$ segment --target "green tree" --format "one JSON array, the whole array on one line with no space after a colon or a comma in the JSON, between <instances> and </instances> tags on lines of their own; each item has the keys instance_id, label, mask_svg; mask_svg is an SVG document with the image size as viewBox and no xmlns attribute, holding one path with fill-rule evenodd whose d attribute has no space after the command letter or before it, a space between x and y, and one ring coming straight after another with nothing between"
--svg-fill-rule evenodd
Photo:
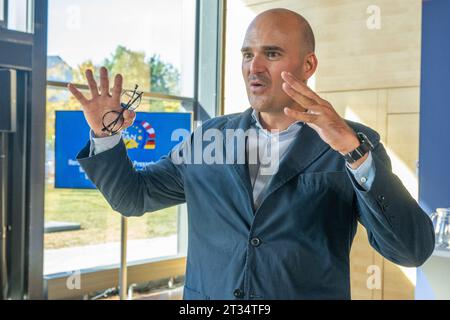
<instances>
[{"instance_id":1,"label":"green tree","mask_svg":"<svg viewBox=\"0 0 450 320\"><path fill-rule=\"evenodd\" d=\"M151 84L152 92L171 95L180 95L180 73L172 64L162 61L159 55L155 54L149 59L148 64L150 65L151 75ZM158 100L151 100L151 109L157 111L173 112L178 111L180 107L180 103L176 101Z\"/></svg>"},{"instance_id":2,"label":"green tree","mask_svg":"<svg viewBox=\"0 0 450 320\"><path fill-rule=\"evenodd\" d=\"M137 83L140 90L164 94L176 95L180 95L180 73L172 64L162 61L159 55L154 55L146 60L145 53L131 50L123 46L119 45L109 58L104 59L102 65L107 68L111 77L119 73L123 75L124 81L123 85L124 89L133 89ZM143 99L138 110L145 111L174 112L179 110L181 102L152 99ZM99 84L98 78L100 66L95 66L91 60L87 60L77 66L79 67L73 71L73 83L86 83L84 74L87 69L92 69ZM71 97L65 109L70 109L77 104L75 100ZM109 85L113 85L112 78ZM90 96L87 90L87 95Z\"/></svg>"},{"instance_id":3,"label":"green tree","mask_svg":"<svg viewBox=\"0 0 450 320\"><path fill-rule=\"evenodd\" d=\"M86 83L85 73L87 69L91 69L93 71L94 75L94 76L98 76L99 71L99 67L95 66L92 61L93 60L87 60L78 65L77 69L74 69L73 74L73 83L83 84Z\"/></svg>"},{"instance_id":4,"label":"green tree","mask_svg":"<svg viewBox=\"0 0 450 320\"><path fill-rule=\"evenodd\" d=\"M145 52L136 52L119 45L111 57L104 60L103 64L108 70L111 76L119 73L123 75L124 80L123 87L127 89L133 89L136 83L138 84L140 89L144 91L151 91L150 76L150 66L145 60Z\"/></svg>"},{"instance_id":5,"label":"green tree","mask_svg":"<svg viewBox=\"0 0 450 320\"><path fill-rule=\"evenodd\" d=\"M160 59L160 56L155 54L149 59L149 63L151 72L151 82L152 92L160 93L164 94L179 95L180 93L180 74L178 70L170 63L166 63Z\"/></svg>"}]
</instances>

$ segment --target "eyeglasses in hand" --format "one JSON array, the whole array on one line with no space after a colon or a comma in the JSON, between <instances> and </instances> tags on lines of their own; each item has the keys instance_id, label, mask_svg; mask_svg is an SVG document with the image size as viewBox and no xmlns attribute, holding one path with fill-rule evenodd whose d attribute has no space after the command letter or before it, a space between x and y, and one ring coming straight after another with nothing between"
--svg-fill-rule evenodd
<instances>
[{"instance_id":1,"label":"eyeglasses in hand","mask_svg":"<svg viewBox=\"0 0 450 320\"><path fill-rule=\"evenodd\" d=\"M110 111L104 114L102 121L103 127L102 131L107 132L111 135L114 135L122 129L124 122L123 112L126 110L134 111L140 105L143 93L144 92L137 91L139 85L135 85L134 90L124 90L122 93L120 106L121 104L122 110L120 111Z\"/></svg>"}]
</instances>

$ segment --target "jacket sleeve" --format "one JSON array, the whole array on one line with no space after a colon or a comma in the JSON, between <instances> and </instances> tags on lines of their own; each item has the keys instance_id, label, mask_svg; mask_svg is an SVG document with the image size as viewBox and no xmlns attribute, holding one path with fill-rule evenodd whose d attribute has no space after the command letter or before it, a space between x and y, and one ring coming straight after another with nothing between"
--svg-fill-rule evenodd
<instances>
[{"instance_id":1,"label":"jacket sleeve","mask_svg":"<svg viewBox=\"0 0 450 320\"><path fill-rule=\"evenodd\" d=\"M427 260L434 250L435 238L433 225L431 220L409 193L397 176L392 173L391 162L383 145L379 141L372 152L375 169L375 177L370 189L366 191L356 182L349 169L347 170L356 193L355 210L358 220L366 229L371 246L387 259L397 264L408 267L416 267L421 265Z\"/></svg>"},{"instance_id":2,"label":"jacket sleeve","mask_svg":"<svg viewBox=\"0 0 450 320\"><path fill-rule=\"evenodd\" d=\"M171 159L171 155L161 158L158 162L148 165L144 170L140 171L135 170L132 163L127 154L126 148L122 139L114 148L89 157L90 146L90 142L77 154L77 159L89 178L97 187L106 199L113 209L125 216L141 216L146 212L150 212L173 206L185 202L185 197L182 170L181 165L175 165Z\"/></svg>"}]
</instances>

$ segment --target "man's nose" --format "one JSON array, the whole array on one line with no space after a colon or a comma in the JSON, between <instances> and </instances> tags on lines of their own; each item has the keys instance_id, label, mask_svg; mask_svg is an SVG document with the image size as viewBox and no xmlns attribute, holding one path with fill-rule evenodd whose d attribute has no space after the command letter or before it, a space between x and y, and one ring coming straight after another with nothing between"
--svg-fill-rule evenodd
<instances>
[{"instance_id":1,"label":"man's nose","mask_svg":"<svg viewBox=\"0 0 450 320\"><path fill-rule=\"evenodd\" d=\"M250 65L250 70L249 70L251 74L255 74L259 73L264 72L266 68L265 61L264 57L260 55L256 54L253 58Z\"/></svg>"}]
</instances>

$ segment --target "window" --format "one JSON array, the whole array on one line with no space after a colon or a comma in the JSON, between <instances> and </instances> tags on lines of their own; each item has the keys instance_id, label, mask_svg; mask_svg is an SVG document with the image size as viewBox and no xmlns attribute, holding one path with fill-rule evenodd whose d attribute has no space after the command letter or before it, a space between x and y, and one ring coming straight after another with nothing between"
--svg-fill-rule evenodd
<instances>
[{"instance_id":1,"label":"window","mask_svg":"<svg viewBox=\"0 0 450 320\"><path fill-rule=\"evenodd\" d=\"M9 29L22 32L33 33L34 29L34 19L33 15L34 9L34 0L0 0L0 27L5 27Z\"/></svg>"},{"instance_id":2,"label":"window","mask_svg":"<svg viewBox=\"0 0 450 320\"><path fill-rule=\"evenodd\" d=\"M7 26L5 24L5 14L4 16L6 2L4 0L0 0L0 27L3 27Z\"/></svg>"},{"instance_id":3,"label":"window","mask_svg":"<svg viewBox=\"0 0 450 320\"><path fill-rule=\"evenodd\" d=\"M64 272L118 265L120 252L120 215L112 210L98 190L90 189L59 189L54 187L55 161L55 115L57 110L82 110L65 88L68 82L84 84L84 69L91 68L97 71L104 64L112 74L121 73L124 77L124 88L133 88L136 83L145 93L145 98L137 111L188 112L193 110L194 87L196 0L132 0L125 2L109 2L105 11L105 1L97 0L49 0L49 11L47 76L46 171L45 210L46 233L44 239L44 274L49 275ZM179 207L173 207L138 218L130 218L128 222L128 262L178 255L179 219ZM98 19L103 13L108 19Z\"/></svg>"}]
</instances>

